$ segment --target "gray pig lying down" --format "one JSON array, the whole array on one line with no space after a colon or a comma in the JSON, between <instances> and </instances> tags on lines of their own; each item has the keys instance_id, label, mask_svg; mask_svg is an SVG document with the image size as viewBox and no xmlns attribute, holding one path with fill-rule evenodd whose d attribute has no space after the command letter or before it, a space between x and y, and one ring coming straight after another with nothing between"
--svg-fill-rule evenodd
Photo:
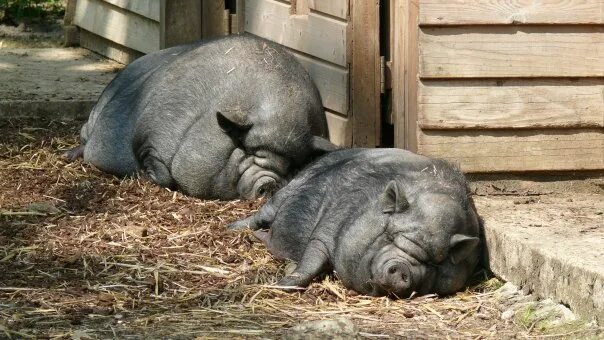
<instances>
[{"instance_id":1,"label":"gray pig lying down","mask_svg":"<svg viewBox=\"0 0 604 340\"><path fill-rule=\"evenodd\" d=\"M187 194L202 198L232 199L237 197L252 198L268 193L285 184L285 177L308 162L313 155L317 155L333 147L323 138L328 136L326 120L317 88L301 65L279 45L247 35L240 35L171 48L146 55L126 67L105 89L81 131L81 145L67 153L67 158L72 160L80 156L103 171L123 177L141 172L160 185L180 190Z\"/></svg>"},{"instance_id":2,"label":"gray pig lying down","mask_svg":"<svg viewBox=\"0 0 604 340\"><path fill-rule=\"evenodd\" d=\"M463 288L477 266L480 250L480 222L470 197L464 176L457 168L441 160L432 159L397 149L348 149L329 153L298 174L289 184L275 194L255 215L233 223L228 227L234 229L250 227L255 230L255 235L265 243L272 254L279 258L288 258L298 262L296 270L281 280L277 285L306 287L316 276L333 270L348 288L366 295L408 297L414 292L421 294L434 293L444 295L453 293Z\"/></svg>"}]
</instances>

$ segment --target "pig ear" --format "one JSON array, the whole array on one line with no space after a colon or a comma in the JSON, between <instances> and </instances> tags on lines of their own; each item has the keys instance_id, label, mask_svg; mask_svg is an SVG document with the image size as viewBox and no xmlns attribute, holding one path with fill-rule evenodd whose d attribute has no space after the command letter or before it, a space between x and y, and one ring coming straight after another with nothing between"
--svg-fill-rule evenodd
<instances>
[{"instance_id":1,"label":"pig ear","mask_svg":"<svg viewBox=\"0 0 604 340\"><path fill-rule=\"evenodd\" d=\"M339 147L332 143L327 139L322 137L317 136L313 136L312 139L312 146L313 154L316 156L320 156L329 152L334 151L339 149Z\"/></svg>"},{"instance_id":2,"label":"pig ear","mask_svg":"<svg viewBox=\"0 0 604 340\"><path fill-rule=\"evenodd\" d=\"M464 235L460 234L456 234L451 237L450 243L450 248L449 253L451 260L453 264L457 264L461 262L466 259L477 246L479 242L479 238L475 237L471 237Z\"/></svg>"},{"instance_id":3,"label":"pig ear","mask_svg":"<svg viewBox=\"0 0 604 340\"><path fill-rule=\"evenodd\" d=\"M405 210L410 206L405 196L404 192L396 181L390 181L387 186L381 197L381 202L382 208L384 213L390 214L403 212Z\"/></svg>"},{"instance_id":4,"label":"pig ear","mask_svg":"<svg viewBox=\"0 0 604 340\"><path fill-rule=\"evenodd\" d=\"M253 123L250 122L246 113L245 112L233 110L234 111L217 111L216 115L218 123L221 129L226 132L231 132L241 130L248 130L252 127Z\"/></svg>"}]
</instances>

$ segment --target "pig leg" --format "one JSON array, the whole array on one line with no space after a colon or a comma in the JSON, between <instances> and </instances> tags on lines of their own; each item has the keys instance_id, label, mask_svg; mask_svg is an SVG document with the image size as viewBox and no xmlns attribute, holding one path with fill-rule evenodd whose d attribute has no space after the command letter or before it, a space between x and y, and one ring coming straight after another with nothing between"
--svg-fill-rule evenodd
<instances>
[{"instance_id":1,"label":"pig leg","mask_svg":"<svg viewBox=\"0 0 604 340\"><path fill-rule=\"evenodd\" d=\"M83 158L85 146L84 145L80 145L64 153L63 156L70 162L72 162L79 158Z\"/></svg>"},{"instance_id":2,"label":"pig leg","mask_svg":"<svg viewBox=\"0 0 604 340\"><path fill-rule=\"evenodd\" d=\"M262 207L257 213L244 219L233 222L228 225L228 229L232 230L236 230L248 228L255 230L264 229L268 229L274 220L276 214L276 210L273 205L269 202Z\"/></svg>"},{"instance_id":3,"label":"pig leg","mask_svg":"<svg viewBox=\"0 0 604 340\"><path fill-rule=\"evenodd\" d=\"M278 286L289 287L306 287L311 283L313 279L326 270L329 263L328 251L324 243L319 240L315 239L310 241L302 257L293 273L282 278L277 284Z\"/></svg>"}]
</instances>

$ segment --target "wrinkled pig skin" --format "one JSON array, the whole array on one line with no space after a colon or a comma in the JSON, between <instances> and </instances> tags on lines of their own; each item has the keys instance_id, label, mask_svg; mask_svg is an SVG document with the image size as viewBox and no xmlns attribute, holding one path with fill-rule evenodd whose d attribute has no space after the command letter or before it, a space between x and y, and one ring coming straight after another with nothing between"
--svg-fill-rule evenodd
<instances>
[{"instance_id":1,"label":"wrinkled pig skin","mask_svg":"<svg viewBox=\"0 0 604 340\"><path fill-rule=\"evenodd\" d=\"M366 295L408 297L414 292L421 294L434 293L444 295L453 293L463 288L477 266L480 252L481 224L472 202L464 176L457 168L441 160L433 159L396 149L349 149L332 152L322 157L301 172L285 187L276 193L255 215L233 223L228 227L235 229L250 227L276 257L292 259L298 263L295 271L281 280L279 286L307 286L315 277L333 270L348 288Z\"/></svg>"},{"instance_id":2,"label":"wrinkled pig skin","mask_svg":"<svg viewBox=\"0 0 604 340\"><path fill-rule=\"evenodd\" d=\"M252 199L271 192L284 185L295 170L303 167L311 158L335 147L320 137L328 138L327 125L318 90L305 70L291 55L278 45L250 35L235 35L227 37L171 48L146 55L129 65L107 86L80 132L81 145L66 155L71 161L79 156L103 171L119 176L127 176L142 173L158 184L196 197L226 199L243 198Z\"/></svg>"}]
</instances>

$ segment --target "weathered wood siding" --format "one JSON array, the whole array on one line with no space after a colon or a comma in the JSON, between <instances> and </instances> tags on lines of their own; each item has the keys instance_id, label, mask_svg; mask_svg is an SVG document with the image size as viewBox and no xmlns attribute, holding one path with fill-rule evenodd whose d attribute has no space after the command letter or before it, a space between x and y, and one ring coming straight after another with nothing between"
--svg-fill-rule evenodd
<instances>
[{"instance_id":1,"label":"weathered wood siding","mask_svg":"<svg viewBox=\"0 0 604 340\"><path fill-rule=\"evenodd\" d=\"M245 31L276 42L288 48L307 70L315 82L321 95L328 119L331 137L334 142L341 145L351 145L351 138L348 113L350 101L349 92L348 41L347 37L348 23L348 0L318 0L310 1L296 0L286 3L273 0L246 0L245 5Z\"/></svg>"},{"instance_id":2,"label":"weathered wood siding","mask_svg":"<svg viewBox=\"0 0 604 340\"><path fill-rule=\"evenodd\" d=\"M288 1L266 0L246 0L245 5L245 31L276 42L287 47L309 72L321 94L326 113L332 141L339 145L352 146L377 146L380 142L380 70L378 30L379 24L378 1L322 0L292 0Z\"/></svg>"},{"instance_id":3,"label":"weathered wood siding","mask_svg":"<svg viewBox=\"0 0 604 340\"><path fill-rule=\"evenodd\" d=\"M396 112L401 133L396 137L398 146L406 146L428 155L444 158L459 163L463 170L470 172L604 170L604 0L535 1L523 0L433 0L403 1L402 7L415 3L418 9L400 14L406 33L405 41L417 41L400 52L406 57L400 66L405 72L394 81L402 83L403 101ZM415 122L403 124L410 116Z\"/></svg>"},{"instance_id":4,"label":"weathered wood siding","mask_svg":"<svg viewBox=\"0 0 604 340\"><path fill-rule=\"evenodd\" d=\"M76 3L72 21L81 31L80 42L82 46L125 64L129 63L144 54L168 47L201 39L201 0L73 0L69 3Z\"/></svg>"},{"instance_id":5,"label":"weathered wood siding","mask_svg":"<svg viewBox=\"0 0 604 340\"><path fill-rule=\"evenodd\" d=\"M74 22L82 31L80 37L81 45L126 64L146 53L195 40L246 32L274 41L286 47L308 71L319 89L325 109L332 141L339 145L373 147L380 145L381 124L380 107L380 90L382 85L379 38L379 1L319 0L157 0L77 0Z\"/></svg>"}]
</instances>

